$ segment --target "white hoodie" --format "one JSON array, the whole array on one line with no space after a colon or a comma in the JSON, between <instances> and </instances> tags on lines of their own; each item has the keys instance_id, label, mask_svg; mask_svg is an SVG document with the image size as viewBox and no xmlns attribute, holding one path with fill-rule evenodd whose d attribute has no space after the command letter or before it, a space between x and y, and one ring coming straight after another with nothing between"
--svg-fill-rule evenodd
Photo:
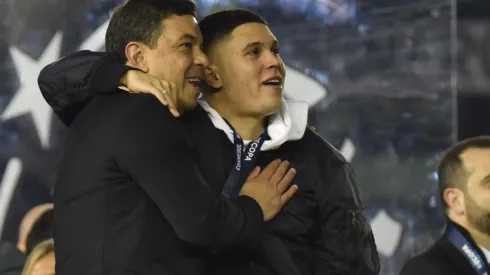
<instances>
[{"instance_id":1,"label":"white hoodie","mask_svg":"<svg viewBox=\"0 0 490 275\"><path fill-rule=\"evenodd\" d=\"M270 139L265 140L261 148L261 151L267 151L277 149L283 144L288 141L300 140L303 136L307 126L308 110L308 105L306 102L298 101L287 101L283 100L283 105L280 111L274 114L269 117L268 134ZM217 129L220 129L226 133L230 141L234 143L233 131L217 111L212 108L205 100L201 99L200 98L199 103L203 109L207 112L212 122ZM251 141L244 140L244 145Z\"/></svg>"}]
</instances>

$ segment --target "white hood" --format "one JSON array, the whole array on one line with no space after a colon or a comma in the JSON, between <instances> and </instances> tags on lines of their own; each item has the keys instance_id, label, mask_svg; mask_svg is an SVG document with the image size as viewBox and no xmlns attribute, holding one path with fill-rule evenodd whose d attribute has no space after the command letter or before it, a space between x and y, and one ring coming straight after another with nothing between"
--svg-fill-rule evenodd
<instances>
[{"instance_id":1,"label":"white hood","mask_svg":"<svg viewBox=\"0 0 490 275\"><path fill-rule=\"evenodd\" d=\"M307 127L308 109L308 105L306 102L298 101L283 101L283 106L280 112L274 114L269 117L268 134L270 139L265 141L261 148L261 151L265 151L277 149L279 147L284 143L288 141L298 140L302 138ZM207 112L212 122L216 128L224 131L232 143L234 142L233 131L217 111L212 108L207 102L200 98L199 103L203 109ZM247 143L245 139L243 143Z\"/></svg>"}]
</instances>

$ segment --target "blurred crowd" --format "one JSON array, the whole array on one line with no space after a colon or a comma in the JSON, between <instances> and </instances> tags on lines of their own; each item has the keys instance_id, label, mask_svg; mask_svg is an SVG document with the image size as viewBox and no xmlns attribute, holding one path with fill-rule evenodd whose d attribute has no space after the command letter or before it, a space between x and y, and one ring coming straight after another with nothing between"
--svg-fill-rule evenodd
<instances>
[{"instance_id":1,"label":"blurred crowd","mask_svg":"<svg viewBox=\"0 0 490 275\"><path fill-rule=\"evenodd\" d=\"M5 241L0 242L0 275L48 275L55 274L55 262L53 236L53 203L46 203L37 206L28 211L23 218L19 227L18 240L16 244Z\"/></svg>"}]
</instances>

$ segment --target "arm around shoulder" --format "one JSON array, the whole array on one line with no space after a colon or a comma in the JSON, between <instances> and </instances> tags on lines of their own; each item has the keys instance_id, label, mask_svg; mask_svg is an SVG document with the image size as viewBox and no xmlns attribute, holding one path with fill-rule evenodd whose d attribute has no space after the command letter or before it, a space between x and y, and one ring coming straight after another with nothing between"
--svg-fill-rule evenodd
<instances>
[{"instance_id":1,"label":"arm around shoulder","mask_svg":"<svg viewBox=\"0 0 490 275\"><path fill-rule=\"evenodd\" d=\"M65 125L69 126L76 116L88 103L92 98L101 93L114 91L118 87L119 78L130 68L122 64L114 57L108 53L100 52L95 52L84 50L67 55L59 60L48 65L42 70L38 78L38 84L44 98Z\"/></svg>"}]
</instances>

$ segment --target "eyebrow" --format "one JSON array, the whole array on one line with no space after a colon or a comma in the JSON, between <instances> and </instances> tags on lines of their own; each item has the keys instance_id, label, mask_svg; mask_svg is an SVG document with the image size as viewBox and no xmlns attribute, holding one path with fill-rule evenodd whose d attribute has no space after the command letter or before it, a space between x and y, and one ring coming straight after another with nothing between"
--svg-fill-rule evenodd
<instances>
[{"instance_id":1,"label":"eyebrow","mask_svg":"<svg viewBox=\"0 0 490 275\"><path fill-rule=\"evenodd\" d=\"M264 43L258 42L251 42L253 43L248 43L243 49L243 51L245 51L251 48L256 46L260 46L260 47L264 46ZM276 40L274 40L272 44L273 47L277 47L279 46L279 42Z\"/></svg>"},{"instance_id":2,"label":"eyebrow","mask_svg":"<svg viewBox=\"0 0 490 275\"><path fill-rule=\"evenodd\" d=\"M490 180L490 174L488 174L488 175L484 177L481 181L482 184L485 184L489 182Z\"/></svg>"},{"instance_id":3,"label":"eyebrow","mask_svg":"<svg viewBox=\"0 0 490 275\"><path fill-rule=\"evenodd\" d=\"M185 34L183 35L176 41L180 42L186 40L192 40L193 42L197 41L197 38L194 36L189 34Z\"/></svg>"}]
</instances>

